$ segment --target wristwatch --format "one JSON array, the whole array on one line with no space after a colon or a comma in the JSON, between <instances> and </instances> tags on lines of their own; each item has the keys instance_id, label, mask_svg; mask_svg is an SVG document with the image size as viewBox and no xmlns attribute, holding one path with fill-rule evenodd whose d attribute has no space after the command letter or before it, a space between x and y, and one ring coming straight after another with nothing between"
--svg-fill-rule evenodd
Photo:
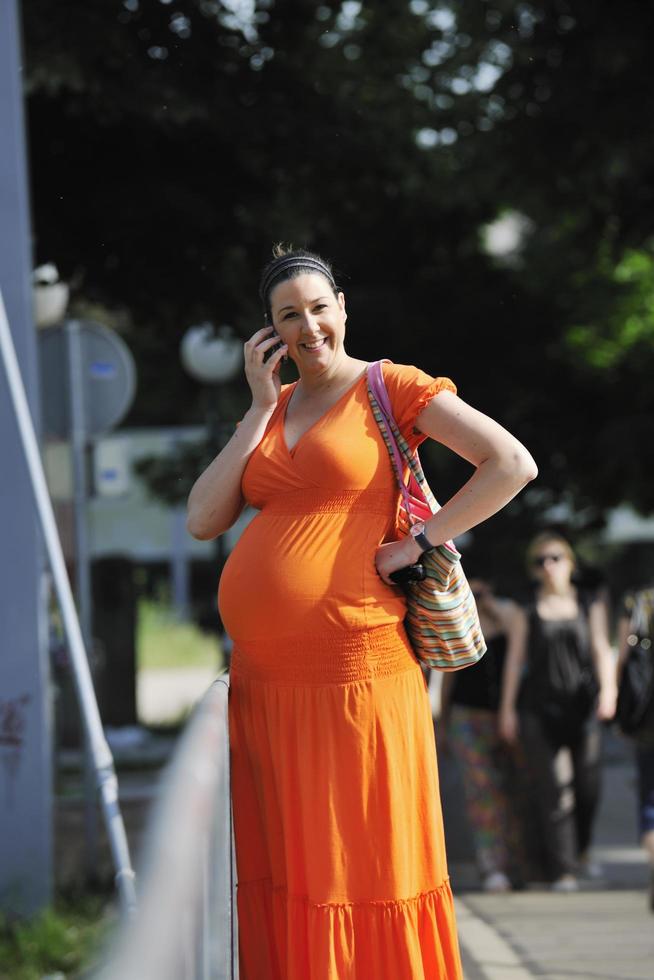
<instances>
[{"instance_id":1,"label":"wristwatch","mask_svg":"<svg viewBox=\"0 0 654 980\"><path fill-rule=\"evenodd\" d=\"M410 534L421 548L423 553L427 551L432 550L435 546L430 542L425 533L425 526L424 522L420 521L413 524L410 528Z\"/></svg>"}]
</instances>

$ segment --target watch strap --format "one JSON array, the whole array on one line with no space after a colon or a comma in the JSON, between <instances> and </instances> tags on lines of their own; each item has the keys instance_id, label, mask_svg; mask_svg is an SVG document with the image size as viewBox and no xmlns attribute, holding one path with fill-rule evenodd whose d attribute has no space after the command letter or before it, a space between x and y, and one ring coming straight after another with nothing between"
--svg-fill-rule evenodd
<instances>
[{"instance_id":1,"label":"watch strap","mask_svg":"<svg viewBox=\"0 0 654 980\"><path fill-rule=\"evenodd\" d=\"M414 539L418 544L421 548L423 552L432 550L435 546L431 543L427 537L424 532L421 532L413 535Z\"/></svg>"}]
</instances>

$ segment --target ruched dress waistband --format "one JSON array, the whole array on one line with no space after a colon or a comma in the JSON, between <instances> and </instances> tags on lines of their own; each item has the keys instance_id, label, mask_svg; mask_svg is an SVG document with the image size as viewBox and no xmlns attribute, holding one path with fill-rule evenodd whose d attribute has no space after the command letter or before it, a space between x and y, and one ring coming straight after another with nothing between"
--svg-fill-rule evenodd
<instances>
[{"instance_id":1,"label":"ruched dress waistband","mask_svg":"<svg viewBox=\"0 0 654 980\"><path fill-rule=\"evenodd\" d=\"M344 684L394 675L415 668L417 664L402 622L367 630L298 635L248 641L233 649L231 665L232 673L253 680L300 685Z\"/></svg>"},{"instance_id":2,"label":"ruched dress waistband","mask_svg":"<svg viewBox=\"0 0 654 980\"><path fill-rule=\"evenodd\" d=\"M303 488L296 490L287 490L272 497L261 504L261 516L286 514L295 515L350 513L361 513L388 516L392 511L392 504L389 505L389 491L368 489L335 491L321 488Z\"/></svg>"}]
</instances>

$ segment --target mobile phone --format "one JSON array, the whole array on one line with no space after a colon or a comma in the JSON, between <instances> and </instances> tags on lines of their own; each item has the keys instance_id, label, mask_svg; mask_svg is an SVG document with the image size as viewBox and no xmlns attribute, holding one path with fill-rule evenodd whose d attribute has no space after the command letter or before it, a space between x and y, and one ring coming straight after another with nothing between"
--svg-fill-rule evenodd
<instances>
[{"instance_id":1,"label":"mobile phone","mask_svg":"<svg viewBox=\"0 0 654 980\"><path fill-rule=\"evenodd\" d=\"M273 346L264 353L264 357L263 360L265 364L273 354L284 345L280 339L279 342ZM274 336L278 336L276 333Z\"/></svg>"},{"instance_id":2,"label":"mobile phone","mask_svg":"<svg viewBox=\"0 0 654 980\"><path fill-rule=\"evenodd\" d=\"M388 576L396 584L401 585L405 585L424 580L426 576L424 566L420 563L416 563L396 570Z\"/></svg>"},{"instance_id":3,"label":"mobile phone","mask_svg":"<svg viewBox=\"0 0 654 980\"><path fill-rule=\"evenodd\" d=\"M278 343L265 352L263 360L265 364L271 356L284 345L280 338ZM265 318L265 326L272 326L272 322L267 315ZM273 336L278 337L278 335L273 327Z\"/></svg>"}]
</instances>

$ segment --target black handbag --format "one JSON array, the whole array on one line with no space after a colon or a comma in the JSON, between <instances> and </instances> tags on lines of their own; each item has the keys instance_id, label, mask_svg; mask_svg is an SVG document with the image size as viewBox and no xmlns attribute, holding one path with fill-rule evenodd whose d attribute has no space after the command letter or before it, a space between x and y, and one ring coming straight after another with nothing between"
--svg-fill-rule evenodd
<instances>
[{"instance_id":1,"label":"black handbag","mask_svg":"<svg viewBox=\"0 0 654 980\"><path fill-rule=\"evenodd\" d=\"M646 731L654 730L654 652L652 648L652 610L654 606L654 590L645 590L636 594L630 624L630 633L628 637L629 651L623 667L619 685L615 719L622 733L626 735L638 735Z\"/></svg>"}]
</instances>

